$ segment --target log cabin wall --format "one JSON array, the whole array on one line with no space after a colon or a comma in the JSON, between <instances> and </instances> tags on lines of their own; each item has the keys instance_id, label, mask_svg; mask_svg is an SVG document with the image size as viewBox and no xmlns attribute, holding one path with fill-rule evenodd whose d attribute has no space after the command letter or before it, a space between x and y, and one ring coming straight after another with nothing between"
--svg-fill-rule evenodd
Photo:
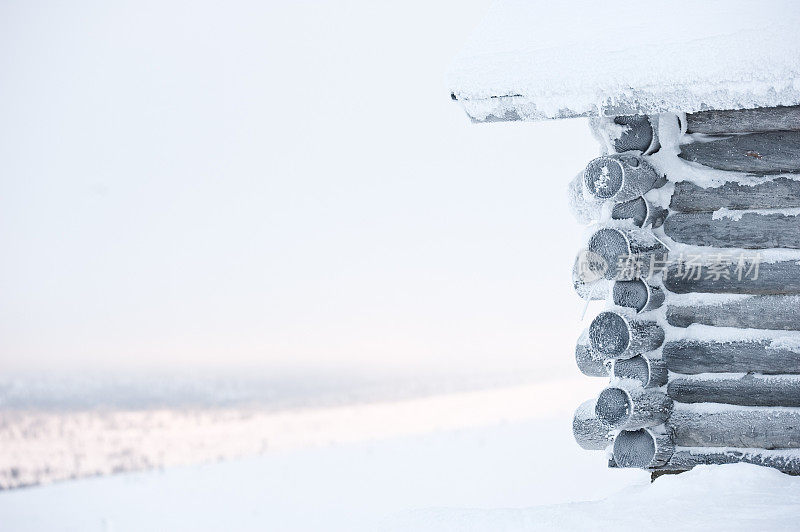
<instances>
[{"instance_id":1,"label":"log cabin wall","mask_svg":"<svg viewBox=\"0 0 800 532\"><path fill-rule=\"evenodd\" d=\"M608 377L609 385L578 408L572 425L576 441L586 449L608 449L610 467L641 467L654 473L686 471L697 465L745 462L771 467L790 474L800 474L800 106L695 113L604 117L591 120L591 126L606 154L591 161L569 186L577 219L591 227L585 248L578 254L572 274L577 293L586 300L606 300L608 307L595 318L578 341L575 357L580 371L589 377Z\"/></svg>"}]
</instances>

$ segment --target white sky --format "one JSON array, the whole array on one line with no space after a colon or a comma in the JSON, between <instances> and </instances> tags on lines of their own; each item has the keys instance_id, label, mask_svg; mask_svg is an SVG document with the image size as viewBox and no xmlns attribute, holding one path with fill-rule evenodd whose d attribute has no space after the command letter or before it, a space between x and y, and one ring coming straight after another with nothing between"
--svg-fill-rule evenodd
<instances>
[{"instance_id":1,"label":"white sky","mask_svg":"<svg viewBox=\"0 0 800 532\"><path fill-rule=\"evenodd\" d=\"M566 206L566 184L598 150L583 120L528 124L471 125L447 92L443 73L487 8L487 1L219 3L139 1L131 2L3 2L0 10L0 366L9 370L104 368L116 369L205 367L439 369L457 366L517 369L537 367L571 368L583 303L571 291L570 270L582 231Z\"/></svg>"}]
</instances>

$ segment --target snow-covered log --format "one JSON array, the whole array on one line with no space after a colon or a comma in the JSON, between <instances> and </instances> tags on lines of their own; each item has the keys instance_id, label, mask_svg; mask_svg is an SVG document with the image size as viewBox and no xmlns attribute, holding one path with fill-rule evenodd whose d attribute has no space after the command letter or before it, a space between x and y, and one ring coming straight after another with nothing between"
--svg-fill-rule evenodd
<instances>
[{"instance_id":1,"label":"snow-covered log","mask_svg":"<svg viewBox=\"0 0 800 532\"><path fill-rule=\"evenodd\" d=\"M714 110L686 114L687 133L720 134L800 130L800 106L777 106L751 109L731 110Z\"/></svg>"},{"instance_id":2,"label":"snow-covered log","mask_svg":"<svg viewBox=\"0 0 800 532\"><path fill-rule=\"evenodd\" d=\"M619 313L608 311L599 314L591 323L589 329L589 339L590 345L593 350L610 358L629 358L635 355L655 350L661 346L664 340L664 330L655 322L629 318Z\"/></svg>"},{"instance_id":3,"label":"snow-covered log","mask_svg":"<svg viewBox=\"0 0 800 532\"><path fill-rule=\"evenodd\" d=\"M614 440L613 449L613 461L617 467L630 468L655 468L664 465L671 458L675 448L671 436L660 426L659 428L645 428L633 431L621 431Z\"/></svg>"},{"instance_id":4,"label":"snow-covered log","mask_svg":"<svg viewBox=\"0 0 800 532\"><path fill-rule=\"evenodd\" d=\"M610 445L612 438L610 426L598 418L595 413L595 399L590 399L581 404L575 412L573 420L573 434L576 441L582 449L593 450L602 450L606 448Z\"/></svg>"},{"instance_id":5,"label":"snow-covered log","mask_svg":"<svg viewBox=\"0 0 800 532\"><path fill-rule=\"evenodd\" d=\"M622 202L634 199L644 194L656 186L665 184L664 179L648 162L638 155L628 154L614 154L596 158L589 163L583 173L583 183L585 194L599 202L611 201L616 202Z\"/></svg>"},{"instance_id":6,"label":"snow-covered log","mask_svg":"<svg viewBox=\"0 0 800 532\"><path fill-rule=\"evenodd\" d=\"M645 388L638 382L627 380L622 380L616 384L605 388L598 396L595 407L595 413L599 419L615 429L632 430L660 425L667 420L673 407L673 401L665 394L656 388Z\"/></svg>"},{"instance_id":7,"label":"snow-covered log","mask_svg":"<svg viewBox=\"0 0 800 532\"><path fill-rule=\"evenodd\" d=\"M618 378L637 380L645 387L660 387L667 383L668 377L668 373L666 362L660 358L653 358L642 355L638 355L628 359L620 359L614 361L612 371L614 376Z\"/></svg>"},{"instance_id":8,"label":"snow-covered log","mask_svg":"<svg viewBox=\"0 0 800 532\"><path fill-rule=\"evenodd\" d=\"M729 211L728 215L719 215L704 212L674 213L667 217L663 226L665 234L677 242L699 246L753 249L780 248L800 249L800 215L793 213L775 213L756 211Z\"/></svg>"},{"instance_id":9,"label":"snow-covered log","mask_svg":"<svg viewBox=\"0 0 800 532\"><path fill-rule=\"evenodd\" d=\"M718 276L708 274L708 270L702 271L700 276L691 274L692 266L685 262L678 262L668 265L663 278L664 287L671 292L682 294L693 292L710 293L722 293L760 295L800 295L800 262L794 260L790 261L767 262L759 261L757 264L753 258L742 258L739 262L733 256L731 262L723 262L726 275Z\"/></svg>"},{"instance_id":10,"label":"snow-covered log","mask_svg":"<svg viewBox=\"0 0 800 532\"><path fill-rule=\"evenodd\" d=\"M671 380L668 385L668 394L673 400L685 403L697 403L708 402L750 406L776 406L795 407L800 406L800 376L795 375L770 376L747 374L742 376L726 374L719 374L707 377L678 377Z\"/></svg>"},{"instance_id":11,"label":"snow-covered log","mask_svg":"<svg viewBox=\"0 0 800 532\"><path fill-rule=\"evenodd\" d=\"M680 340L666 342L662 351L662 356L669 370L676 373L691 374L731 372L733 373L754 372L766 374L800 374L800 343L765 340L720 341L700 340Z\"/></svg>"},{"instance_id":12,"label":"snow-covered log","mask_svg":"<svg viewBox=\"0 0 800 532\"><path fill-rule=\"evenodd\" d=\"M580 337L576 346L575 355L577 365L580 371L586 376L599 377L607 377L609 373L609 367L608 358L592 349L589 342L589 334L588 330L584 330Z\"/></svg>"},{"instance_id":13,"label":"snow-covered log","mask_svg":"<svg viewBox=\"0 0 800 532\"><path fill-rule=\"evenodd\" d=\"M595 260L605 267L604 278L618 280L630 280L647 276L661 271L666 261L667 249L662 242L658 240L652 232L647 230L636 230L611 227L603 227L592 234L588 241L587 250L592 253Z\"/></svg>"},{"instance_id":14,"label":"snow-covered log","mask_svg":"<svg viewBox=\"0 0 800 532\"><path fill-rule=\"evenodd\" d=\"M722 208L737 210L756 209L800 208L800 180L788 178L784 176L779 176L765 182L753 185L741 184L733 181L727 182L720 186L705 188L688 181L683 181L675 183L670 203L670 209L681 212L712 212Z\"/></svg>"},{"instance_id":15,"label":"snow-covered log","mask_svg":"<svg viewBox=\"0 0 800 532\"><path fill-rule=\"evenodd\" d=\"M800 172L800 131L769 131L728 136L709 141L705 140L682 145L680 158L716 169L751 173L759 175Z\"/></svg>"},{"instance_id":16,"label":"snow-covered log","mask_svg":"<svg viewBox=\"0 0 800 532\"><path fill-rule=\"evenodd\" d=\"M639 313L657 309L665 302L665 295L661 287L641 279L628 281L615 281L612 290L612 296L614 304L622 307L631 308L635 310Z\"/></svg>"},{"instance_id":17,"label":"snow-covered log","mask_svg":"<svg viewBox=\"0 0 800 532\"><path fill-rule=\"evenodd\" d=\"M800 447L800 409L795 408L729 406L712 403L690 404L676 403L667 422L676 446L697 447L734 447L772 449Z\"/></svg>"},{"instance_id":18,"label":"snow-covered log","mask_svg":"<svg viewBox=\"0 0 800 532\"><path fill-rule=\"evenodd\" d=\"M669 210L663 208L654 206L643 197L639 197L625 202L619 203L612 209L611 218L617 220L630 220L638 227L649 227L656 228L662 226Z\"/></svg>"},{"instance_id":19,"label":"snow-covered log","mask_svg":"<svg viewBox=\"0 0 800 532\"><path fill-rule=\"evenodd\" d=\"M727 302L701 305L689 305L685 306L667 305L666 317L669 324L678 327L686 327L692 324L701 324L722 327L752 328L776 330L800 330L800 296L794 295L760 295L739 297Z\"/></svg>"},{"instance_id":20,"label":"snow-covered log","mask_svg":"<svg viewBox=\"0 0 800 532\"><path fill-rule=\"evenodd\" d=\"M712 465L727 464L743 462L773 468L791 475L800 475L800 452L794 449L790 450L733 449L693 448L687 448L677 447L666 465L654 469L664 471L687 471L698 465Z\"/></svg>"},{"instance_id":21,"label":"snow-covered log","mask_svg":"<svg viewBox=\"0 0 800 532\"><path fill-rule=\"evenodd\" d=\"M637 151L648 155L658 150L660 146L658 139L658 116L650 117L646 115L639 114L637 115L608 116L594 117L590 119L590 126L594 135L609 152L620 153L630 151Z\"/></svg>"}]
</instances>

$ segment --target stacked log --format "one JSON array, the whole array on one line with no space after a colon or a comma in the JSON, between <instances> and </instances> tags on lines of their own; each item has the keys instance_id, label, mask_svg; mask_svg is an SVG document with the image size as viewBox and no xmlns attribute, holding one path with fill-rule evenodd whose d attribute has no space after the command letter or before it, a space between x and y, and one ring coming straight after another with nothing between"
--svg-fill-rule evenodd
<instances>
[{"instance_id":1,"label":"stacked log","mask_svg":"<svg viewBox=\"0 0 800 532\"><path fill-rule=\"evenodd\" d=\"M588 376L609 378L609 383L596 397L583 403L576 412L572 430L582 448L608 451L610 467L637 467L654 473L686 471L697 465L745 462L774 468L789 474L800 474L800 106L734 111L709 111L683 115L600 117L590 123L604 150L570 186L578 220L595 225L573 269L573 285L583 299L607 301L608 307L593 319L578 342L575 357L580 371Z\"/></svg>"}]
</instances>

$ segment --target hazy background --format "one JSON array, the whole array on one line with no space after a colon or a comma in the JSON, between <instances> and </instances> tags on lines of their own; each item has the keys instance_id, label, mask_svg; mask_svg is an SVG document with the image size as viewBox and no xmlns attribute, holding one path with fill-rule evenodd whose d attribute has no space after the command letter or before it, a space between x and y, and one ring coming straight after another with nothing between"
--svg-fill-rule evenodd
<instances>
[{"instance_id":1,"label":"hazy background","mask_svg":"<svg viewBox=\"0 0 800 532\"><path fill-rule=\"evenodd\" d=\"M457 103L451 101L444 77L449 62L489 6L489 1L406 2L136 2L3 2L0 7L0 361L3 371L168 370L360 371L367 372L527 371L539 368L574 375L572 355L584 304L572 293L569 273L582 233L566 206L566 184L598 150L583 120L527 124L471 125Z\"/></svg>"}]
</instances>

